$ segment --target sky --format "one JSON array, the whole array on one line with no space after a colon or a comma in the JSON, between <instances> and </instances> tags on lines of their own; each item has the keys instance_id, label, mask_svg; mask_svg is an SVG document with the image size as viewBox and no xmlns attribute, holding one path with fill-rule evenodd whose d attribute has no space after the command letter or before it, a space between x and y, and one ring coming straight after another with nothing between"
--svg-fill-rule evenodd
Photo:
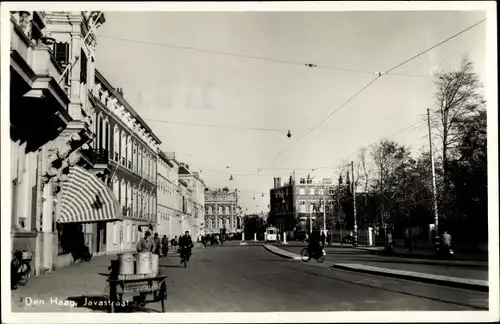
<instances>
[{"instance_id":1,"label":"sky","mask_svg":"<svg viewBox=\"0 0 500 324\"><path fill-rule=\"evenodd\" d=\"M273 185L273 176L288 178L294 168L297 176L336 177L340 165L356 158L358 151L398 132L389 139L411 147L414 152L428 149L426 109L433 107L435 90L433 72L457 69L464 54L474 63L476 71L484 82L486 74L486 25L482 24L393 71L396 75L387 75L380 78L313 131L308 132L372 80L376 72L385 71L436 44L486 17L485 12L461 11L368 12L105 12L106 23L97 30L96 66L114 86L123 88L125 98L143 118L162 141L161 150L175 152L178 159L190 165L190 169L202 170L201 176L209 188L238 188L241 193L240 205L250 213L268 210L269 190ZM275 131L217 128L165 123L159 121L215 125L240 128L267 128ZM251 59L243 56L262 57L272 60ZM316 64L318 68L307 68L306 63ZM344 70L361 70L369 73L357 73ZM233 53L238 55L221 55L213 52ZM292 138L285 136L290 129ZM229 174L235 179L229 182ZM205 50L191 50L185 47Z\"/></svg>"}]
</instances>

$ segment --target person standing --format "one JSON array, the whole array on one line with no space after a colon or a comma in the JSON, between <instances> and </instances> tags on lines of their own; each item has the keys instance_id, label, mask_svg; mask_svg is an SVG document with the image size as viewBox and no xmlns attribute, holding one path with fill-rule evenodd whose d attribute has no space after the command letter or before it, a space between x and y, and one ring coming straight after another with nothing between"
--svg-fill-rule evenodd
<instances>
[{"instance_id":1,"label":"person standing","mask_svg":"<svg viewBox=\"0 0 500 324\"><path fill-rule=\"evenodd\" d=\"M154 247L154 243L152 238L151 237L151 233L148 231L146 231L144 237L145 238L141 238L137 245L137 251L140 252L153 252Z\"/></svg>"},{"instance_id":2,"label":"person standing","mask_svg":"<svg viewBox=\"0 0 500 324\"><path fill-rule=\"evenodd\" d=\"M154 246L153 250L155 254L156 254L160 255L161 251L161 241L157 232L156 234L155 232L153 240Z\"/></svg>"}]
</instances>

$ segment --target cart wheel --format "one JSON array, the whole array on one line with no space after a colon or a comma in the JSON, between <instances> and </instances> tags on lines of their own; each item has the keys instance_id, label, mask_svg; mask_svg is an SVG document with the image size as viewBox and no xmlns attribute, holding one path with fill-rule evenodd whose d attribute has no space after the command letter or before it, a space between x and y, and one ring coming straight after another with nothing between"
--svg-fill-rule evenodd
<instances>
[{"instance_id":1,"label":"cart wheel","mask_svg":"<svg viewBox=\"0 0 500 324\"><path fill-rule=\"evenodd\" d=\"M158 293L158 300L166 300L168 298L167 293L167 286L165 281L163 281L162 283L161 281L160 287Z\"/></svg>"}]
</instances>

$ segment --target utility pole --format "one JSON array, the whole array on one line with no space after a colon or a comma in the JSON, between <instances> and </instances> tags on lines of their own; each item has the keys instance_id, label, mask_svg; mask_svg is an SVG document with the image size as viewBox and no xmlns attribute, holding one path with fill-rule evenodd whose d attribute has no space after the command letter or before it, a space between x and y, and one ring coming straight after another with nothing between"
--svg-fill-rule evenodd
<instances>
[{"instance_id":1,"label":"utility pole","mask_svg":"<svg viewBox=\"0 0 500 324\"><path fill-rule=\"evenodd\" d=\"M355 162L351 161L351 166L352 180L351 187L352 185L353 205L353 209L354 227L354 231L353 246L357 246L358 240L358 235L357 220L356 201L355 184L354 167L354 163Z\"/></svg>"},{"instance_id":2,"label":"utility pole","mask_svg":"<svg viewBox=\"0 0 500 324\"><path fill-rule=\"evenodd\" d=\"M429 142L430 148L430 156L431 162L432 178L433 200L434 211L435 231L435 241L437 245L439 241L439 235L438 228L439 222L437 202L436 178L433 152L432 141L431 127L430 114L430 109L427 109L428 123Z\"/></svg>"},{"instance_id":3,"label":"utility pole","mask_svg":"<svg viewBox=\"0 0 500 324\"><path fill-rule=\"evenodd\" d=\"M324 177L323 179L323 230L325 237L326 235L326 203L325 186L324 181Z\"/></svg>"},{"instance_id":4,"label":"utility pole","mask_svg":"<svg viewBox=\"0 0 500 324\"><path fill-rule=\"evenodd\" d=\"M314 204L313 207L311 210L310 203L311 205L311 201L309 199L308 204L309 202L308 208L309 206L309 232L310 236L312 233L312 210L313 208L314 210Z\"/></svg>"}]
</instances>

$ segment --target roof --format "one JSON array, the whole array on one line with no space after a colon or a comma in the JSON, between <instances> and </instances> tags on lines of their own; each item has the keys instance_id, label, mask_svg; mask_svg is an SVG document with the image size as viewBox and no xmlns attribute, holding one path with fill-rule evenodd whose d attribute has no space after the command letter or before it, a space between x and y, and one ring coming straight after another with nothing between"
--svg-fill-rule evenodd
<instances>
[{"instance_id":1,"label":"roof","mask_svg":"<svg viewBox=\"0 0 500 324\"><path fill-rule=\"evenodd\" d=\"M110 83L96 68L95 70L95 75L97 79L105 85L108 90L111 90L113 95L125 106L128 111L139 123L142 126L146 129L159 145L163 142L156 136L152 130L147 124L140 116L124 98Z\"/></svg>"},{"instance_id":2,"label":"roof","mask_svg":"<svg viewBox=\"0 0 500 324\"><path fill-rule=\"evenodd\" d=\"M174 165L172 164L170 160L163 151L159 150L158 153L159 157L164 161L171 167L174 167Z\"/></svg>"}]
</instances>

